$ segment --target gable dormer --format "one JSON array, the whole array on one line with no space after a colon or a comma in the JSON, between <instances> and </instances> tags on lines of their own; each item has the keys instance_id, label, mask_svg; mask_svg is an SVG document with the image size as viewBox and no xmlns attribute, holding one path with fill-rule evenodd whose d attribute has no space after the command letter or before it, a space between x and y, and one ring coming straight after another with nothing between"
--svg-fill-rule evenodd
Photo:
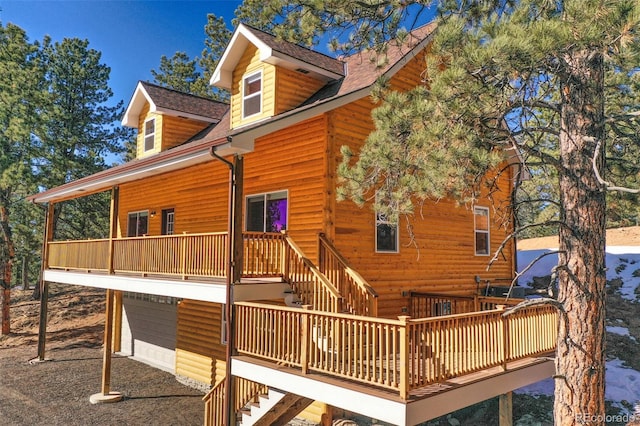
<instances>
[{"instance_id":1,"label":"gable dormer","mask_svg":"<svg viewBox=\"0 0 640 426\"><path fill-rule=\"evenodd\" d=\"M344 64L337 60L294 44L278 40L273 36L253 28L240 24L234 33L210 81L212 85L228 90L231 94L231 129L260 121L298 107L313 94L328 83L344 77Z\"/></svg>"},{"instance_id":2,"label":"gable dormer","mask_svg":"<svg viewBox=\"0 0 640 426\"><path fill-rule=\"evenodd\" d=\"M171 148L181 144L208 126L218 123L228 108L228 104L161 87L147 82L139 82L128 106L122 121L124 126L138 129L137 140L136 158L142 158Z\"/></svg>"}]
</instances>

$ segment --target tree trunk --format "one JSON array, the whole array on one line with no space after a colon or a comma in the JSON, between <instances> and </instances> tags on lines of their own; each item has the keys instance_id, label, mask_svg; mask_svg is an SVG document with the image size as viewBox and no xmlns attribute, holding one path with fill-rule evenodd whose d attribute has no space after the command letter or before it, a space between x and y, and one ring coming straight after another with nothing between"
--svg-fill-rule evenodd
<instances>
[{"instance_id":1,"label":"tree trunk","mask_svg":"<svg viewBox=\"0 0 640 426\"><path fill-rule=\"evenodd\" d=\"M560 189L563 223L559 231L560 251L558 268L559 300L563 307L559 329L556 363L554 418L557 425L590 424L604 424L605 407L604 400L605 372L605 286L606 282L605 255L605 189L594 174L592 161L597 144L604 136L604 71L602 55L598 52L580 51L565 56L560 81L562 92L560 147ZM604 158L601 151L599 169L603 170Z\"/></svg>"},{"instance_id":2,"label":"tree trunk","mask_svg":"<svg viewBox=\"0 0 640 426\"><path fill-rule=\"evenodd\" d=\"M0 203L0 232L5 246L3 249L5 256L2 263L2 279L1 283L2 291L2 321L1 334L6 335L11 332L10 323L10 294L12 266L15 255L15 249L9 224L9 216L7 206Z\"/></svg>"}]
</instances>

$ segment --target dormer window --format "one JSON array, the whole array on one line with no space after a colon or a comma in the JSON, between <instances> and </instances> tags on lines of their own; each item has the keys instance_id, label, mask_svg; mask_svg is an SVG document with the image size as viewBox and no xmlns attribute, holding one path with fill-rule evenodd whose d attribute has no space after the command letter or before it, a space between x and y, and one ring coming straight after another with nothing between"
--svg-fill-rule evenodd
<instances>
[{"instance_id":1,"label":"dormer window","mask_svg":"<svg viewBox=\"0 0 640 426\"><path fill-rule=\"evenodd\" d=\"M144 125L144 151L146 152L154 149L155 143L155 119L153 118L146 121Z\"/></svg>"},{"instance_id":2,"label":"dormer window","mask_svg":"<svg viewBox=\"0 0 640 426\"><path fill-rule=\"evenodd\" d=\"M262 109L262 71L257 72L249 75L243 79L243 111L242 116L244 118L261 113Z\"/></svg>"}]
</instances>

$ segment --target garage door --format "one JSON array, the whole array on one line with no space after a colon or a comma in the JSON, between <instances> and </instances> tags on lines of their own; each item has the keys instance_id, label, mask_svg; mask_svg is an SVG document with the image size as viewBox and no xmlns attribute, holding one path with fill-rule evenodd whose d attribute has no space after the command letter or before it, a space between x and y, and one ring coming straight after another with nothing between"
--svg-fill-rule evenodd
<instances>
[{"instance_id":1,"label":"garage door","mask_svg":"<svg viewBox=\"0 0 640 426\"><path fill-rule=\"evenodd\" d=\"M177 311L177 302L176 298L135 293L125 293L123 299L123 308L122 331L121 352L143 362L175 374L175 358Z\"/></svg>"}]
</instances>

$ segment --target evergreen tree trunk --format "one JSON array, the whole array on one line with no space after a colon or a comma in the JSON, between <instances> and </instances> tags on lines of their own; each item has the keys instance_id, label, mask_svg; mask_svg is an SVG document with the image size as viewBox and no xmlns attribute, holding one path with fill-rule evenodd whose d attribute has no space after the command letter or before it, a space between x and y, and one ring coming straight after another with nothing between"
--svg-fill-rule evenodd
<instances>
[{"instance_id":1,"label":"evergreen tree trunk","mask_svg":"<svg viewBox=\"0 0 640 426\"><path fill-rule=\"evenodd\" d=\"M3 203L0 207L0 232L2 235L4 257L2 260L2 280L1 284L2 290L2 321L1 334L5 335L9 334L11 330L10 325L10 294L12 270L12 265L15 254L15 249L9 224L9 214L6 206Z\"/></svg>"},{"instance_id":2,"label":"evergreen tree trunk","mask_svg":"<svg viewBox=\"0 0 640 426\"><path fill-rule=\"evenodd\" d=\"M592 161L597 144L604 136L604 75L603 56L597 52L584 50L564 56L561 66L564 72L560 74L562 94L560 149L560 188L564 225L560 228L559 283L559 299L565 311L560 322L556 363L554 422L559 425L582 424L604 424L605 338L605 286L606 282L605 261L605 189L594 174ZM605 160L601 160L599 166L601 171ZM601 151L599 158L604 159Z\"/></svg>"}]
</instances>

